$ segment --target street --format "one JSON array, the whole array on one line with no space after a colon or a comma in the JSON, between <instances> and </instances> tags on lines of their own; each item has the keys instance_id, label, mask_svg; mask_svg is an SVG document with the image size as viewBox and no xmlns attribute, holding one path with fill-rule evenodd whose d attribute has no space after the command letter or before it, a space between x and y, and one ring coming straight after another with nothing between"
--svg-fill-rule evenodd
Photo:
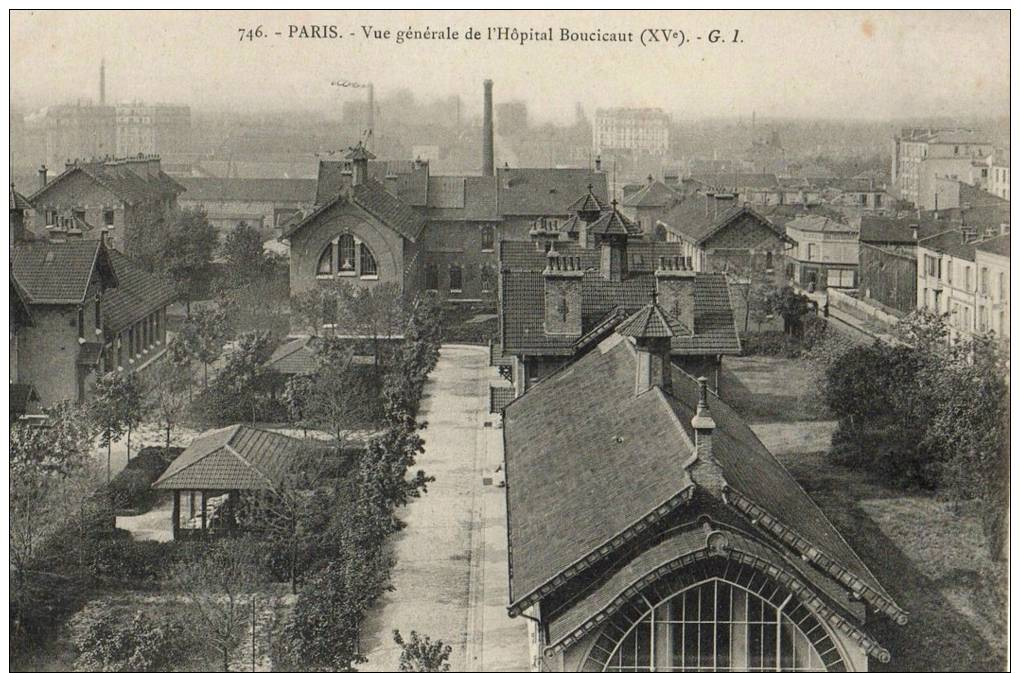
<instances>
[{"instance_id":1,"label":"street","mask_svg":"<svg viewBox=\"0 0 1020 673\"><path fill-rule=\"evenodd\" d=\"M504 489L482 483L502 461L502 438L497 416L488 413L488 384L499 380L496 370L488 366L488 351L480 346L444 346L437 366L426 386L419 419L429 423L422 433L426 449L417 466L436 479L427 492L401 514L408 527L394 536L395 565L392 575L393 592L383 595L362 626L362 652L369 660L358 669L369 671L395 671L400 651L393 641L392 630L399 629L406 639L412 629L453 647L450 663L452 670L499 671L528 670L527 626L523 619L512 620L506 615L507 588L505 500Z\"/></svg>"}]
</instances>

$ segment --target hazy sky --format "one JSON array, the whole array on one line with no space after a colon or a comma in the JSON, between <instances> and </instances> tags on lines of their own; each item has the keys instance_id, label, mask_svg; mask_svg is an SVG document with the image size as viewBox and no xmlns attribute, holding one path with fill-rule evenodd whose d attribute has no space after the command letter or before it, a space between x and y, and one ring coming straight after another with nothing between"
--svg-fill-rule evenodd
<instances>
[{"instance_id":1,"label":"hazy sky","mask_svg":"<svg viewBox=\"0 0 1020 673\"><path fill-rule=\"evenodd\" d=\"M524 99L533 120L569 121L579 100L589 109L599 106L658 106L684 118L747 115L805 117L1007 116L1009 112L1009 12L681 12L536 12L496 13L403 11L383 12L13 12L11 19L12 104L29 109L77 99L97 99L99 59L107 59L107 99L187 103L197 109L280 110L303 108L326 112L362 92L330 86L337 79L375 82L377 98L404 86L420 97L462 94L467 115L480 111L482 79L495 79L495 100ZM463 39L468 26L485 32L491 26L554 31L555 42L518 43ZM453 28L463 35L456 41L366 40L361 26L392 30ZM634 43L559 42L561 27L576 31L632 31ZM639 44L638 38L645 27L683 30L689 44ZM334 25L343 39L287 39L290 26ZM253 42L239 41L238 28L260 25L270 36ZM712 28L728 39L739 28L740 44L707 44Z\"/></svg>"}]
</instances>

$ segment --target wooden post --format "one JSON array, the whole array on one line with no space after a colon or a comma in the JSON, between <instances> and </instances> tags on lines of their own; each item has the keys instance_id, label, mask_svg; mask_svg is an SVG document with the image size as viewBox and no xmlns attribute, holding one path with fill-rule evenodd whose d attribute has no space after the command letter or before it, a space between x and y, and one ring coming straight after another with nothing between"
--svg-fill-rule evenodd
<instances>
[{"instance_id":1,"label":"wooden post","mask_svg":"<svg viewBox=\"0 0 1020 673\"><path fill-rule=\"evenodd\" d=\"M173 512L172 517L173 539L176 540L179 538L180 526L180 489L174 489L173 494Z\"/></svg>"},{"instance_id":2,"label":"wooden post","mask_svg":"<svg viewBox=\"0 0 1020 673\"><path fill-rule=\"evenodd\" d=\"M200 491L201 495L201 528L204 534L206 532L207 522L206 492L205 490Z\"/></svg>"}]
</instances>

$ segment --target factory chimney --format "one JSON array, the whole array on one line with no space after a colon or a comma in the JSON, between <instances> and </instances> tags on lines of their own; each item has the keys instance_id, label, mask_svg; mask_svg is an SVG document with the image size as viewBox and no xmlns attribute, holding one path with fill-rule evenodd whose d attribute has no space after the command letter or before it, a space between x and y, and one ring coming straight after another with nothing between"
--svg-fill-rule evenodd
<instances>
[{"instance_id":1,"label":"factory chimney","mask_svg":"<svg viewBox=\"0 0 1020 673\"><path fill-rule=\"evenodd\" d=\"M374 140L374 115L375 111L374 94L374 85L370 82L367 86L367 116L366 125L367 129L366 146L370 140Z\"/></svg>"},{"instance_id":2,"label":"factory chimney","mask_svg":"<svg viewBox=\"0 0 1020 673\"><path fill-rule=\"evenodd\" d=\"M99 89L99 104L104 107L106 103L105 88L105 59L102 59L101 62L100 72Z\"/></svg>"},{"instance_id":3,"label":"factory chimney","mask_svg":"<svg viewBox=\"0 0 1020 673\"><path fill-rule=\"evenodd\" d=\"M493 119L492 80L486 79L484 85L483 140L482 138L483 148L482 176L494 176L494 138Z\"/></svg>"}]
</instances>

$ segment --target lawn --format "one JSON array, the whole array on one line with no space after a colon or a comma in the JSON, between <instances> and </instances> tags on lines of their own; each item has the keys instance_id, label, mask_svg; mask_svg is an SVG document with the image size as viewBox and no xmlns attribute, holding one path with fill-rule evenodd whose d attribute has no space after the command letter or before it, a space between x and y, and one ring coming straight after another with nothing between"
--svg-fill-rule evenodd
<instances>
[{"instance_id":1,"label":"lawn","mask_svg":"<svg viewBox=\"0 0 1020 673\"><path fill-rule=\"evenodd\" d=\"M1007 641L1007 568L991 561L975 504L956 506L924 493L912 493L887 487L861 472L831 464L826 457L834 421L817 395L809 365L802 359L758 356L725 359L723 367L722 398L742 414L765 444L791 472L902 607L910 613L910 622L902 628L886 618L871 614L864 629L892 653L892 661L885 665L873 660L868 663L875 671L1004 670Z\"/></svg>"},{"instance_id":2,"label":"lawn","mask_svg":"<svg viewBox=\"0 0 1020 673\"><path fill-rule=\"evenodd\" d=\"M975 506L956 507L924 494L907 494L878 484L858 472L830 464L822 453L783 454L778 456L902 607L910 613L910 622L901 628L886 618L876 617L864 628L892 653L892 662L884 665L872 660L869 664L875 671L1004 670L1007 641L1007 568L990 560Z\"/></svg>"}]
</instances>

